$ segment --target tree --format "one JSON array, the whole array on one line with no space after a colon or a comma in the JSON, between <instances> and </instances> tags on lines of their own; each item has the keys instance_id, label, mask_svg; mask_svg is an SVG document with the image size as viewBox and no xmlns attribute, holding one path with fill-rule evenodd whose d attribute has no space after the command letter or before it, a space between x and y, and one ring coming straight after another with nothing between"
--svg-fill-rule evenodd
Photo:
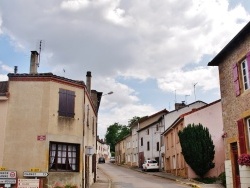
<instances>
[{"instance_id":1,"label":"tree","mask_svg":"<svg viewBox=\"0 0 250 188\"><path fill-rule=\"evenodd\" d=\"M129 134L130 134L130 128L124 125L122 125L118 123L114 123L114 124L109 126L107 129L106 136L105 134L106 143L110 145L110 151L113 152L115 151L115 146L116 142L120 140Z\"/></svg>"},{"instance_id":2,"label":"tree","mask_svg":"<svg viewBox=\"0 0 250 188\"><path fill-rule=\"evenodd\" d=\"M133 118L128 121L128 124L129 126L134 124L136 122L140 120L141 118L137 116L134 116Z\"/></svg>"},{"instance_id":3,"label":"tree","mask_svg":"<svg viewBox=\"0 0 250 188\"><path fill-rule=\"evenodd\" d=\"M213 141L209 132L208 128L203 127L200 123L198 125L190 124L181 131L179 131L178 135L179 137L183 155L186 162L193 170L196 174L202 178L203 178L206 173L211 169L214 168L215 164L213 163L215 151Z\"/></svg>"}]
</instances>

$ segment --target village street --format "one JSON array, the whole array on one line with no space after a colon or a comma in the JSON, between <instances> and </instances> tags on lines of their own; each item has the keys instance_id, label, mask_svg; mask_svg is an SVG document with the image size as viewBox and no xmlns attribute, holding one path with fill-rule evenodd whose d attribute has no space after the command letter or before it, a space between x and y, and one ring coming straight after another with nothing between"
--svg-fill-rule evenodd
<instances>
[{"instance_id":1,"label":"village street","mask_svg":"<svg viewBox=\"0 0 250 188\"><path fill-rule=\"evenodd\" d=\"M171 188L190 187L177 181L175 181L165 178L159 177L154 174L160 173L162 172L146 172L148 173L143 172L143 173L139 171L130 169L122 166L118 166L114 164L109 163L106 163L102 164L98 164L97 178L97 182L93 185L92 184L91 188L142 188L162 188L166 187Z\"/></svg>"}]
</instances>

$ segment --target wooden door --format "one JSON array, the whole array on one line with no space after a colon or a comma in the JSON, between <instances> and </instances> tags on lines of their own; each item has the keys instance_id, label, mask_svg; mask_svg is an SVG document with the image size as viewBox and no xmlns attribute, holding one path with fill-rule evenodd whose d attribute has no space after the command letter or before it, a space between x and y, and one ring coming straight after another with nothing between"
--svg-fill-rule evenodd
<instances>
[{"instance_id":1,"label":"wooden door","mask_svg":"<svg viewBox=\"0 0 250 188\"><path fill-rule=\"evenodd\" d=\"M240 184L240 175L239 171L238 158L238 149L237 142L235 142L230 144L231 148L231 160L232 166L233 180L233 184L235 188L239 188L241 187Z\"/></svg>"}]
</instances>

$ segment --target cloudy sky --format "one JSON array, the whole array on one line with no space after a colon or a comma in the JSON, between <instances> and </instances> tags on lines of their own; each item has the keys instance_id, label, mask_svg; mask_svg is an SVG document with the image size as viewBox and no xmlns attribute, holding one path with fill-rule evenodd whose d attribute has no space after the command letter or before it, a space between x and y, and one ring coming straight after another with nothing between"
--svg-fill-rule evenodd
<instances>
[{"instance_id":1,"label":"cloudy sky","mask_svg":"<svg viewBox=\"0 0 250 188\"><path fill-rule=\"evenodd\" d=\"M113 91L112 95L103 96L100 109L98 126L99 130L98 134L103 138L107 127L116 122L126 125L131 117L150 115L164 109L174 110L174 103L183 101L190 103L199 100L209 103L220 98L219 84L217 67L207 67L208 62L248 23L250 16L250 0L142 0L45 0L41 1L27 0L0 0L0 81L8 79L6 74L13 72L14 66L18 66L18 73L29 73L30 50L39 50L39 41L42 40L41 62L38 71L40 73L47 72L73 79L85 81L87 71L92 71L92 89L105 93Z\"/></svg>"}]
</instances>

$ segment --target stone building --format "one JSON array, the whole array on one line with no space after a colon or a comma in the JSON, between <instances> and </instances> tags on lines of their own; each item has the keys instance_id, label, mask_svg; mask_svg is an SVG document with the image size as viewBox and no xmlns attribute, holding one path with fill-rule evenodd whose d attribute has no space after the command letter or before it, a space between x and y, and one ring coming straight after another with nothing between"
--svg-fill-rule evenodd
<instances>
[{"instance_id":1,"label":"stone building","mask_svg":"<svg viewBox=\"0 0 250 188\"><path fill-rule=\"evenodd\" d=\"M239 157L243 154L250 154L250 82L250 45L250 21L209 63L208 66L218 66L219 73L222 108L223 116L225 147L225 158L226 178L227 188L237 187L245 188L250 186L250 167L244 165L242 166L238 164Z\"/></svg>"}]
</instances>

